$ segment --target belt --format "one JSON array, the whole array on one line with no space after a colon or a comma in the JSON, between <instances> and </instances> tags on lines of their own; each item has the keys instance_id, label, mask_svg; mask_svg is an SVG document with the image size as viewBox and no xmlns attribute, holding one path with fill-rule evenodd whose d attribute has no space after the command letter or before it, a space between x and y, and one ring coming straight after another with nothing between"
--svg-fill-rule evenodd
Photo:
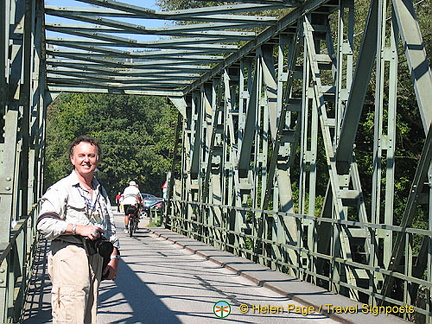
<instances>
[{"instance_id":1,"label":"belt","mask_svg":"<svg viewBox=\"0 0 432 324\"><path fill-rule=\"evenodd\" d=\"M65 242L67 243L76 245L80 247L84 247L83 237L79 235L61 235L59 236L52 241L56 242L54 241L61 242Z\"/></svg>"}]
</instances>

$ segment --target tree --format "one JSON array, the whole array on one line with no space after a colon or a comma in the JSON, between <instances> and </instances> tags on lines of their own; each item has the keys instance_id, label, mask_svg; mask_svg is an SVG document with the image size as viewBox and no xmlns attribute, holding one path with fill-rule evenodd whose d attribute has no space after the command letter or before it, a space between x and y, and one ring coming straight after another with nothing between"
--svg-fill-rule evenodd
<instances>
[{"instance_id":1,"label":"tree","mask_svg":"<svg viewBox=\"0 0 432 324\"><path fill-rule=\"evenodd\" d=\"M96 94L68 94L60 96L48 109L47 124L47 139L45 184L48 186L69 173L71 169L67 152L70 142L79 135L86 134L93 136L101 142L102 148L102 159L99 169L98 177L107 189L111 197L124 188L130 180L135 180L140 186L141 191L161 195L161 187L170 168L174 143L174 130L177 117L177 111L167 103L165 98L156 97Z\"/></svg>"}]
</instances>

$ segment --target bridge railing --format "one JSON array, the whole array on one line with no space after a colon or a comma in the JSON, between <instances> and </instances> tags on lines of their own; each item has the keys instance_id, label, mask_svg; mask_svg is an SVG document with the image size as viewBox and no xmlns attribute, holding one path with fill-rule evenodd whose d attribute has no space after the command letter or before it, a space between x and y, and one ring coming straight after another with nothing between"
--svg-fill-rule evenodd
<instances>
[{"instance_id":1,"label":"bridge railing","mask_svg":"<svg viewBox=\"0 0 432 324\"><path fill-rule=\"evenodd\" d=\"M355 251L350 261L339 254L336 242L323 253L322 243L318 235L313 235L319 227L327 227L332 233L344 230L348 233L366 229L373 240L379 241L379 237L405 235L406 242L421 241L421 249L427 249L429 240L432 235L432 231L418 228L368 223L255 209L177 200L170 200L169 215L163 223L172 230L179 233L264 265L276 270L295 275L298 279L307 281L337 293L345 295L364 303L364 312L387 312L417 323L430 323L432 318L431 307L432 282L425 279L424 273L428 259L419 256L429 254L414 250L406 243L404 253L405 265L393 271L387 270L383 264L383 251L375 251L376 258L368 259L363 251ZM294 243L284 239L280 231L287 218L295 219L300 240ZM391 296L383 296L381 291L385 277L391 277L394 283ZM250 226L238 230L233 227L235 217L244 217L246 215ZM350 275L356 278L347 280Z\"/></svg>"},{"instance_id":2,"label":"bridge railing","mask_svg":"<svg viewBox=\"0 0 432 324\"><path fill-rule=\"evenodd\" d=\"M20 219L11 231L10 241L0 243L0 311L0 323L15 323L19 322L29 284L32 277L33 263L38 240L38 233L36 229L36 222L37 206L34 206L30 214Z\"/></svg>"},{"instance_id":3,"label":"bridge railing","mask_svg":"<svg viewBox=\"0 0 432 324\"><path fill-rule=\"evenodd\" d=\"M160 208L150 208L150 211L148 215L149 219L149 223L158 225L162 224L163 212L164 211Z\"/></svg>"}]
</instances>

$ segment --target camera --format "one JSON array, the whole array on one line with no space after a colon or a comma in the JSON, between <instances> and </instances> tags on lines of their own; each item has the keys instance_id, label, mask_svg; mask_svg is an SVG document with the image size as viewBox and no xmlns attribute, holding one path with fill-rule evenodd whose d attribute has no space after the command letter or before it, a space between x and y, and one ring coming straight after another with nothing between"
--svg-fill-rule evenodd
<instances>
[{"instance_id":1,"label":"camera","mask_svg":"<svg viewBox=\"0 0 432 324\"><path fill-rule=\"evenodd\" d=\"M104 238L102 238L95 241L95 245L96 249L99 254L100 255L105 258L110 258L110 256L113 250L113 244L108 240Z\"/></svg>"},{"instance_id":2,"label":"camera","mask_svg":"<svg viewBox=\"0 0 432 324\"><path fill-rule=\"evenodd\" d=\"M86 237L84 239L84 245L88 255L91 255L98 254L105 258L109 258L113 250L113 245L109 240L102 236L101 237L95 240L91 240Z\"/></svg>"},{"instance_id":3,"label":"camera","mask_svg":"<svg viewBox=\"0 0 432 324\"><path fill-rule=\"evenodd\" d=\"M113 250L113 245L109 240L102 236L99 239L93 240L88 239L87 237L83 238L84 247L88 255L93 255L98 254L103 257L103 261L102 270L106 267L110 260L110 257ZM102 275L101 280L106 280L109 274L108 272L104 275Z\"/></svg>"}]
</instances>

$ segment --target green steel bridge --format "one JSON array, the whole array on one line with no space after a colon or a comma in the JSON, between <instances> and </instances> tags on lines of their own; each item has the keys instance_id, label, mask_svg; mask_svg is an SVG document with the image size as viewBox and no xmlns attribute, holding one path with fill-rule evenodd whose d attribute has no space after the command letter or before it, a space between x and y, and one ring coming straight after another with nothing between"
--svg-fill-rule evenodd
<instances>
[{"instance_id":1,"label":"green steel bridge","mask_svg":"<svg viewBox=\"0 0 432 324\"><path fill-rule=\"evenodd\" d=\"M430 1L388 0L261 0L195 1L192 9L161 11L145 8L145 1L84 0L72 1L1 0L0 60L2 64L0 91L1 110L0 163L0 241L1 249L0 282L0 322L17 322L32 274L34 256L39 238L35 228L39 197L43 194L46 111L49 104L61 93L75 92L160 96L167 97L178 110L177 147L181 172L173 170L168 177L168 203L163 218L164 227L178 233L353 299L373 305L413 306L416 322L432 323L432 194L431 144L432 80L429 59L422 36L431 30L421 30L416 14L419 7L429 5ZM395 215L396 172L406 172L395 157L399 144L396 121L421 125L424 132L418 135L425 142L405 197L403 213ZM363 112L366 107L373 113L373 137L370 149L371 175L367 180L356 160L356 141ZM408 68L412 80L408 95L418 108L419 121L400 113L398 93L403 62ZM420 209L429 219L420 226L413 221ZM317 185L323 179L327 182L326 188ZM318 168L322 160L326 162L326 169ZM158 27L151 22L162 22Z\"/></svg>"}]
</instances>

